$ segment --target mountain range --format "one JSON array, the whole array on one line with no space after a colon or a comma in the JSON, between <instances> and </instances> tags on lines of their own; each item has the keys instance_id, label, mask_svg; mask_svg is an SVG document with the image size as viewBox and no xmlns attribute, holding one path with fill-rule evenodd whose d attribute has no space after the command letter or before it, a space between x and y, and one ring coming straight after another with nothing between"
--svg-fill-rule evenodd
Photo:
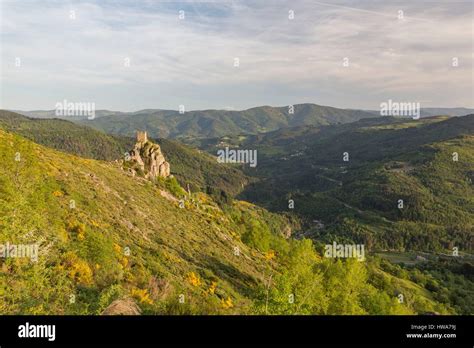
<instances>
[{"instance_id":1,"label":"mountain range","mask_svg":"<svg viewBox=\"0 0 474 348\"><path fill-rule=\"evenodd\" d=\"M206 138L242 134L257 134L276 130L285 127L292 127L306 125L318 126L353 122L363 118L368 118L380 116L380 112L351 109L343 109L313 104L296 104L292 106L278 107L262 106L240 111L214 110L187 111L183 113L173 110L146 109L135 112L119 112L104 110L95 111L95 119L89 120L85 117L63 117L79 123L86 125L110 134L133 136L137 130L146 130L151 137L181 139L185 141L194 138ZM460 116L474 112L472 109L458 108L425 108L421 110L421 117L437 115ZM55 118L55 110L46 111L18 111L18 113L31 117L40 118Z\"/></svg>"}]
</instances>

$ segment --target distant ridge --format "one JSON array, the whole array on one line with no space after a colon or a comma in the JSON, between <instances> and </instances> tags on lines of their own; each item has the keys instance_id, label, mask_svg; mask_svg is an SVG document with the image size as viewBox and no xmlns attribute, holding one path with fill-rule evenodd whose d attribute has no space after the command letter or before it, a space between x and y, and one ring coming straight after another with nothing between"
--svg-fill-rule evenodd
<instances>
[{"instance_id":1,"label":"distant ridge","mask_svg":"<svg viewBox=\"0 0 474 348\"><path fill-rule=\"evenodd\" d=\"M85 117L61 117L72 121L87 125L110 134L130 136L134 136L136 129L145 129L151 137L186 139L186 138L202 138L219 137L227 135L267 133L282 128L308 125L319 126L354 122L364 118L380 117L380 113L375 110L344 109L308 103L282 107L260 106L238 111L230 110L196 110L180 113L176 110L150 109L145 109L132 112L124 112L104 110L96 110L95 119L89 120ZM458 116L474 113L474 109L462 108L421 108L421 117L427 117L439 115ZM37 110L33 111L14 111L23 115L36 118L58 118L53 110Z\"/></svg>"},{"instance_id":2,"label":"distant ridge","mask_svg":"<svg viewBox=\"0 0 474 348\"><path fill-rule=\"evenodd\" d=\"M151 137L187 139L185 138L203 138L242 134L257 134L276 130L281 128L305 125L318 125L316 126L353 122L363 118L371 118L375 116L371 113L359 110L341 109L313 104L297 104L290 108L289 106L282 107L262 106L240 111L220 110L204 110L181 113L171 110L146 110L134 113L125 113L100 117L93 120L83 120L79 122L111 134L132 136L137 129L145 129Z\"/></svg>"}]
</instances>

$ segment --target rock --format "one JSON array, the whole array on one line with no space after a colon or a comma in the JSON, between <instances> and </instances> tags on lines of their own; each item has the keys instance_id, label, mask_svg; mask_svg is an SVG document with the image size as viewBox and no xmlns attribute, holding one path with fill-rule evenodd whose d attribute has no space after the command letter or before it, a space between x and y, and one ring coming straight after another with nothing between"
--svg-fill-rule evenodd
<instances>
[{"instance_id":1,"label":"rock","mask_svg":"<svg viewBox=\"0 0 474 348\"><path fill-rule=\"evenodd\" d=\"M154 179L158 177L166 177L170 176L170 164L166 161L159 145L155 144L148 140L146 132L137 132L137 142L129 154L130 168L136 172L142 173L148 179Z\"/></svg>"},{"instance_id":2,"label":"rock","mask_svg":"<svg viewBox=\"0 0 474 348\"><path fill-rule=\"evenodd\" d=\"M282 232L283 236L287 239L291 237L292 233L292 230L290 226L288 225L287 225Z\"/></svg>"},{"instance_id":3,"label":"rock","mask_svg":"<svg viewBox=\"0 0 474 348\"><path fill-rule=\"evenodd\" d=\"M112 302L102 313L102 315L141 315L141 310L132 298L128 298L118 299Z\"/></svg>"}]
</instances>

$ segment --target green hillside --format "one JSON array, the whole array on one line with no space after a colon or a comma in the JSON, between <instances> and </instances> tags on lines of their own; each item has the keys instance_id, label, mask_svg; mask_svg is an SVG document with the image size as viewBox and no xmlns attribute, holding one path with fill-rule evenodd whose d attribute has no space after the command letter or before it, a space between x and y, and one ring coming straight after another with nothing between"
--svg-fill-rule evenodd
<instances>
[{"instance_id":1,"label":"green hillside","mask_svg":"<svg viewBox=\"0 0 474 348\"><path fill-rule=\"evenodd\" d=\"M57 119L35 119L20 115L11 111L0 110L0 127L6 130L14 132L23 136L33 141L56 149L88 158L92 158L104 160L113 160L119 158L124 154L125 148L122 143L118 139L110 137L103 133L87 127L78 125L69 121Z\"/></svg>"},{"instance_id":2,"label":"green hillside","mask_svg":"<svg viewBox=\"0 0 474 348\"><path fill-rule=\"evenodd\" d=\"M62 151L86 158L113 161L124 157L125 152L131 150L135 142L134 138L119 136L110 136L89 127L78 125L69 121L57 119L33 119L8 111L0 110L0 128L19 134L37 143ZM242 190L243 186L250 180L241 171L234 167L217 164L215 158L201 151L193 149L171 140L159 139L158 142L163 150L167 159L172 163L171 172L183 186L187 188L188 184L191 191L200 191L207 192L219 200L227 200Z\"/></svg>"},{"instance_id":3,"label":"green hillside","mask_svg":"<svg viewBox=\"0 0 474 348\"><path fill-rule=\"evenodd\" d=\"M302 125L323 125L352 122L364 118L375 117L372 113L358 110L340 109L312 104L297 104L291 114L288 107L277 107L263 106L241 111L211 110L191 111L181 114L177 111L165 110L148 110L132 113L105 116L91 120L80 121L81 123L103 131L110 134L132 136L137 129L146 130L151 137L168 138L175 138L189 141L195 138L205 138L239 134L256 134L275 130L284 127L292 127Z\"/></svg>"},{"instance_id":4,"label":"green hillside","mask_svg":"<svg viewBox=\"0 0 474 348\"><path fill-rule=\"evenodd\" d=\"M179 208L179 203L159 193L166 188L142 179L129 177L114 164L75 157L41 147L19 137L0 131L1 155L0 179L2 183L0 191L1 208L0 233L2 242L19 243L35 242L40 244L40 260L32 265L23 259L2 260L0 308L3 313L94 313L103 309L115 297L128 294L143 300L141 304L146 309L153 290L158 298L165 295L177 300L180 293L188 297L189 305L197 301L202 310L206 309L205 296L192 298L209 287L212 281L218 281L219 293L209 299L212 312L220 308L218 295L225 299L230 296L238 307L246 305L245 295L258 281L265 266L263 255L251 250L240 241L229 220L215 204L204 196L198 195L186 200L184 209ZM234 247L239 247L247 257L233 257ZM162 311L172 310L174 304L171 300ZM70 295L76 295L77 303L69 304ZM15 161L16 152L21 154L21 161ZM69 207L72 199L76 208ZM130 256L123 250L130 249Z\"/></svg>"},{"instance_id":5,"label":"green hillside","mask_svg":"<svg viewBox=\"0 0 474 348\"><path fill-rule=\"evenodd\" d=\"M310 231L315 237L332 239L334 235L362 242L372 248L401 250L405 249L440 251L450 250L454 247L473 252L472 240L474 224L474 114L460 118L436 118L419 121L394 119L380 119L364 120L348 125L291 129L247 138L240 141L228 140L232 144L238 143L242 147L256 148L259 152L259 165L257 171L248 172L261 178L259 182L247 188L242 196L274 210L294 213L308 220L308 229L312 230L312 220L320 220L326 228ZM288 210L288 199L295 200L295 210ZM210 151L214 151L215 142L205 144ZM344 161L344 152L349 155L348 162ZM452 160L454 152L458 155L457 161ZM403 207L399 208L399 200L403 200Z\"/></svg>"},{"instance_id":6,"label":"green hillside","mask_svg":"<svg viewBox=\"0 0 474 348\"><path fill-rule=\"evenodd\" d=\"M282 232L296 227L283 216L274 214L248 203L239 201L220 207L206 194L196 192L190 196L166 179L154 182L130 176L115 163L82 158L38 145L18 135L0 130L0 244L40 245L37 261L19 257L0 258L0 311L5 314L100 314L115 301L132 301L143 314L408 314L431 312L457 313L448 301L441 303L434 298L436 294L413 281L396 266L388 267L385 261L368 257L367 262L346 261L323 258L310 240L285 239ZM400 303L396 298L401 292L408 301ZM287 301L292 294L294 301Z\"/></svg>"}]
</instances>

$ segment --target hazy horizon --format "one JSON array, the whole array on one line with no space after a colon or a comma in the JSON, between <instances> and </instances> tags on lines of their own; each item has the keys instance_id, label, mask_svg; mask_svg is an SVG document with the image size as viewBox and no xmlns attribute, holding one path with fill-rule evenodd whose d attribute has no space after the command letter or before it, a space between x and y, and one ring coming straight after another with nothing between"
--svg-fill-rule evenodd
<instances>
[{"instance_id":1,"label":"hazy horizon","mask_svg":"<svg viewBox=\"0 0 474 348\"><path fill-rule=\"evenodd\" d=\"M238 112L260 107L266 107L279 108L288 107L288 105L257 105L246 108L240 109L230 109L222 108L220 109L216 108L196 109L186 110L186 112L215 110L216 111L234 111ZM130 110L115 110L111 108L102 108L94 110L97 111L108 111L113 112L134 113L146 110L174 111L178 112L178 109L170 109L155 107L149 107L151 108L146 108ZM307 104L308 105L315 105L324 107L328 107L340 109L355 110L374 112L379 111L376 108L372 109L360 109L352 107L340 107L332 105L325 105L317 103L309 102L304 103L300 103L288 104L294 106ZM16 112L39 112L56 111L53 107L52 109L4 109L6 110ZM436 106L434 107L423 107L420 109L463 109L472 110L473 108L461 106L450 107L440 106Z\"/></svg>"}]
</instances>

